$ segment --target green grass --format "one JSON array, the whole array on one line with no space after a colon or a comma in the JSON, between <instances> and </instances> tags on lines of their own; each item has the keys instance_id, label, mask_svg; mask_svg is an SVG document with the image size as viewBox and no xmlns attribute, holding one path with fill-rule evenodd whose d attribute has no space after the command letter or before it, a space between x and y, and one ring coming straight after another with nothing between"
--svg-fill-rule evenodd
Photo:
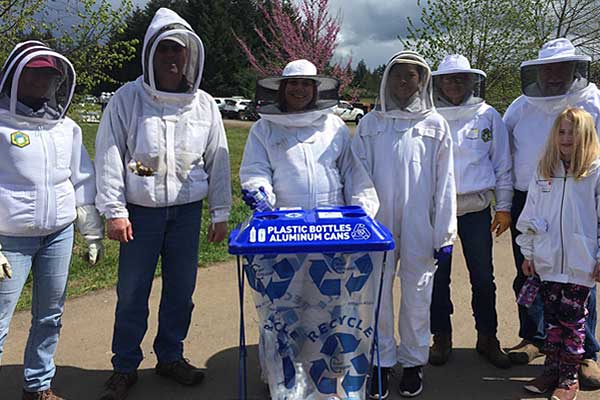
<instances>
[{"instance_id":1,"label":"green grass","mask_svg":"<svg viewBox=\"0 0 600 400\"><path fill-rule=\"evenodd\" d=\"M98 289L114 287L117 280L117 270L119 246L117 242L105 239L105 256L98 265L91 267L85 262L86 243L80 235L76 234L67 292L68 297L78 296ZM250 212L241 199L240 194L240 183L238 173L244 147L249 129L233 128L226 129L230 154L230 158L233 201L229 224L230 230L250 215ZM207 229L210 224L206 201L204 202L203 219L200 241L199 260L199 266L204 267L216 262L229 260L233 257L228 254L226 241L219 244L208 244L206 240ZM83 143L93 159L95 152L94 143L98 124L81 124L83 132ZM31 275L20 297L17 309L21 310L31 307ZM160 275L160 267L156 270L156 276Z\"/></svg>"}]
</instances>

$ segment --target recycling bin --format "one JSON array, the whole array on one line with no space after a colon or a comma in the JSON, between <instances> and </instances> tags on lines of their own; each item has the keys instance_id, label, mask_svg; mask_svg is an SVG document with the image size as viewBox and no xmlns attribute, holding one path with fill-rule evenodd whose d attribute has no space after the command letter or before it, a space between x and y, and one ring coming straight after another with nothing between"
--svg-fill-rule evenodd
<instances>
[{"instance_id":1,"label":"recycling bin","mask_svg":"<svg viewBox=\"0 0 600 400\"><path fill-rule=\"evenodd\" d=\"M358 205L308 210L281 209L267 212L257 212L246 222L230 233L229 252L237 256L240 305L240 371L239 398L247 399L245 332L243 303L245 280L252 293L258 317L260 333L259 350L261 373L273 400L357 400L366 398L367 381L373 361L376 338L376 320L386 252L394 248L394 242L390 233L384 226L371 218Z\"/></svg>"}]
</instances>

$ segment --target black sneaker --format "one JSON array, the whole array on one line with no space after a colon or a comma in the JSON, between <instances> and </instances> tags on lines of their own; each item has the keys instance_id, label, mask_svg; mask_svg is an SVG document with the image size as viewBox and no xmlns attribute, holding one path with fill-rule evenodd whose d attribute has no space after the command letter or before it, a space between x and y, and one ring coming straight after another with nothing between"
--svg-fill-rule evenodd
<instances>
[{"instance_id":1,"label":"black sneaker","mask_svg":"<svg viewBox=\"0 0 600 400\"><path fill-rule=\"evenodd\" d=\"M371 378L369 398L375 400L382 400L387 399L389 395L389 391L388 389L389 385L388 381L391 368L385 367L381 367L381 384L383 395L380 395L379 390L379 369L376 365L373 369L373 374Z\"/></svg>"},{"instance_id":2,"label":"black sneaker","mask_svg":"<svg viewBox=\"0 0 600 400\"><path fill-rule=\"evenodd\" d=\"M99 399L102 400L122 400L126 398L128 394L130 387L134 385L137 381L138 377L136 371L128 373L124 373L114 372L106 382L104 391L101 395Z\"/></svg>"},{"instance_id":3,"label":"black sneaker","mask_svg":"<svg viewBox=\"0 0 600 400\"><path fill-rule=\"evenodd\" d=\"M155 368L155 371L158 375L170 378L183 385L190 386L200 383L204 377L204 373L199 369L190 364L185 358L177 361L169 363L158 363Z\"/></svg>"},{"instance_id":4,"label":"black sneaker","mask_svg":"<svg viewBox=\"0 0 600 400\"><path fill-rule=\"evenodd\" d=\"M421 366L412 367L404 368L402 378L400 382L399 388L399 392L402 397L414 397L420 394L423 389L423 385L422 381L423 377L423 371Z\"/></svg>"}]
</instances>

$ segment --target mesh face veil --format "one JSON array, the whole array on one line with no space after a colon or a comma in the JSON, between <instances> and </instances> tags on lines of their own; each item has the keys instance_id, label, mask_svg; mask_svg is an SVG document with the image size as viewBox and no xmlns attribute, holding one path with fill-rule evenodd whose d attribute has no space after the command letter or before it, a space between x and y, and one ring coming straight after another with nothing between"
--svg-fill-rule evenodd
<instances>
[{"instance_id":1,"label":"mesh face veil","mask_svg":"<svg viewBox=\"0 0 600 400\"><path fill-rule=\"evenodd\" d=\"M75 72L70 62L65 57L39 42L31 41L16 46L9 56L0 75L0 108L5 110L18 117L24 117L48 120L57 120L63 118L71 101L75 87Z\"/></svg>"},{"instance_id":2,"label":"mesh face veil","mask_svg":"<svg viewBox=\"0 0 600 400\"><path fill-rule=\"evenodd\" d=\"M257 82L256 95L256 101L261 105L260 114L290 114L324 110L335 106L339 100L339 81L334 78L317 75L317 71L315 66L307 60L296 60L289 63L284 69L281 76L274 76L261 79ZM308 102L305 109L293 111L285 103L285 93L286 86L293 80L306 83L310 82L315 86L314 94L310 102Z\"/></svg>"}]
</instances>

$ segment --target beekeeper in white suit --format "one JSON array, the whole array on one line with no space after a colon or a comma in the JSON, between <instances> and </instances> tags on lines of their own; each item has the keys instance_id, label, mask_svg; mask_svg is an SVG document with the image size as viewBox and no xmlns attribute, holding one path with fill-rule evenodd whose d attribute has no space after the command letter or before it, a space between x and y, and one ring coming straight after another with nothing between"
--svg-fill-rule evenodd
<instances>
[{"instance_id":1,"label":"beekeeper in white suit","mask_svg":"<svg viewBox=\"0 0 600 400\"><path fill-rule=\"evenodd\" d=\"M514 239L520 234L515 225L526 202L528 186L535 172L537 164L555 119L568 106L581 107L593 116L597 132L600 132L600 93L595 84L589 82L589 73L590 57L578 53L573 45L568 39L560 38L545 43L539 52L538 58L522 62L520 70L522 93L508 108L503 118L508 129L512 152L514 183L514 194L511 212L512 216L511 233L513 241L513 251L517 273L512 286L517 296L527 278L523 273L521 268L524 258ZM519 335L523 340L507 353L514 364L525 364L542 355L540 350L545 338L543 310L543 304L539 295L529 309L518 305L520 325ZM600 387L600 369L596 362L600 347L595 336L597 315L596 308L596 295L594 286L588 301L589 314L586 320L586 337L584 346L585 352L580 374L581 384L590 387Z\"/></svg>"},{"instance_id":2,"label":"beekeeper in white suit","mask_svg":"<svg viewBox=\"0 0 600 400\"><path fill-rule=\"evenodd\" d=\"M33 279L32 324L25 352L23 399L60 399L50 387L56 369L53 359L58 342L73 244L73 224L74 220L88 244L89 262L95 265L102 253L103 224L94 205L96 191L93 166L82 142L82 131L76 123L65 115L75 89L75 72L68 59L39 42L31 41L18 44L8 56L0 75L0 265L0 359L8 332L10 321L30 271Z\"/></svg>"},{"instance_id":3,"label":"beekeeper in white suit","mask_svg":"<svg viewBox=\"0 0 600 400\"><path fill-rule=\"evenodd\" d=\"M119 89L110 101L103 115L96 140L97 199L98 210L107 217L108 238L120 241L119 270L112 361L114 372L107 382L102 400L126 398L129 389L137 380L137 370L143 358L141 343L147 329L148 301L155 270L160 255L163 285L159 315L159 325L153 348L158 360L155 372L184 385L195 385L202 381L204 374L184 358L183 343L189 329L193 307L192 296L196 282L202 202L206 197L212 223L208 229L208 242L220 242L226 237L231 198L229 158L224 128L218 108L211 96L199 89L204 59L204 46L188 23L171 10L162 8L157 11L146 32L142 53L143 75Z\"/></svg>"},{"instance_id":4,"label":"beekeeper in white suit","mask_svg":"<svg viewBox=\"0 0 600 400\"><path fill-rule=\"evenodd\" d=\"M476 350L499 368L510 368L510 361L503 351L497 338L496 286L494 280L492 257L492 231L498 236L510 227L510 211L513 191L512 184L510 151L507 131L500 114L484 100L486 75L483 71L471 68L468 60L462 55L453 54L445 57L433 75L434 102L437 110L447 121L452 132L455 180L457 192L458 234L461 240L472 288L472 305L477 335ZM432 365L444 365L449 358L452 348L452 327L450 317L453 311L450 293L451 257L447 261L439 263L435 276L431 310L431 329L433 336L433 345L430 350L429 361ZM492 198L495 198L493 222L490 214Z\"/></svg>"},{"instance_id":5,"label":"beekeeper in white suit","mask_svg":"<svg viewBox=\"0 0 600 400\"><path fill-rule=\"evenodd\" d=\"M257 99L272 103L260 108L261 119L252 126L244 152L240 170L241 186L247 190L254 191L263 187L270 207L300 207L308 210L321 206L361 205L369 215L374 216L377 211L379 203L371 181L359 160L351 151L349 130L345 123L332 112L332 107L337 104L339 84L336 79L318 75L315 65L306 60L296 60L287 64L281 76L270 77L259 80Z\"/></svg>"},{"instance_id":6,"label":"beekeeper in white suit","mask_svg":"<svg viewBox=\"0 0 600 400\"><path fill-rule=\"evenodd\" d=\"M456 234L456 194L453 171L452 141L448 124L433 108L430 69L425 60L415 52L405 51L394 55L386 66L380 88L380 106L362 119L353 140L353 149L362 160L374 183L380 202L380 208L376 218L393 233L396 244L396 251L393 257L389 257L385 268L381 308L379 318L379 337L382 392L378 390L378 369L371 383L371 399L388 397L388 373L397 362L405 368L398 392L403 396L414 397L422 392L422 367L428 361L430 326L430 307L436 258L443 259L449 257ZM392 289L396 271L400 278L402 297L399 315L400 344L397 349L394 334L394 318Z\"/></svg>"}]
</instances>

